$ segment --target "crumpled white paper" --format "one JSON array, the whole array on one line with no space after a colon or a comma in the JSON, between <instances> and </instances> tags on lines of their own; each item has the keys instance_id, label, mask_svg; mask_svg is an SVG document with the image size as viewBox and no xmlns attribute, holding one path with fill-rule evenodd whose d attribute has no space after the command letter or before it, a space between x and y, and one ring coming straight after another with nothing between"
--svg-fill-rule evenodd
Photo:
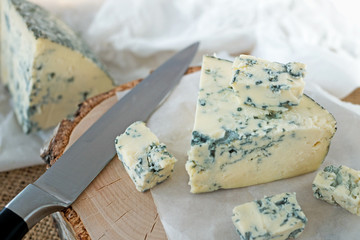
<instances>
[{"instance_id":1,"label":"crumpled white paper","mask_svg":"<svg viewBox=\"0 0 360 240\"><path fill-rule=\"evenodd\" d=\"M299 1L275 0L271 1L261 0L226 0L222 1L210 0L176 0L172 1L162 0L138 0L134 1L120 0L80 0L76 1L68 0L57 1L43 0L31 0L38 3L57 15L83 36L107 67L118 85L147 75L173 53L196 41L201 41L200 49L193 63L199 65L202 55L214 52L226 52L233 56L243 53L251 53L257 56L281 62L294 61L301 61L308 64L308 74L316 79L325 90L341 99L353 90L353 85L360 86L360 17L351 0L307 0ZM319 76L313 76L313 66L322 69Z\"/></svg>"},{"instance_id":2,"label":"crumpled white paper","mask_svg":"<svg viewBox=\"0 0 360 240\"><path fill-rule=\"evenodd\" d=\"M239 239L231 220L232 210L235 206L268 196L285 192L296 192L298 201L308 219L304 232L300 238L313 240L358 239L360 232L360 218L339 207L328 204L313 197L312 192L312 185L316 172L311 173L300 176L255 186L228 190L219 190L215 192L200 194L192 194L188 185L189 177L185 170L185 163L187 159L187 153L190 148L191 136L194 120L200 73L195 73L184 77L179 85L166 101L151 117L148 122L150 129L158 136L160 141L165 143L169 151L178 159L171 178L151 190L161 220L169 239L173 240L202 239ZM330 150L321 168L331 164L338 166L342 164L360 170L360 151L359 147L360 125L360 106L351 105L355 112L344 107L342 102L321 89L318 85L311 83L312 79L307 79L308 81L305 92L332 113L336 119L338 129L332 141Z\"/></svg>"},{"instance_id":3,"label":"crumpled white paper","mask_svg":"<svg viewBox=\"0 0 360 240\"><path fill-rule=\"evenodd\" d=\"M246 52L251 53L257 56L282 62L291 61L302 61L308 64L308 74L321 83L322 87L337 97L344 97L353 90L353 85L360 86L360 33L359 16L355 11L351 11L353 3L345 0L333 1L322 0L316 1L309 0L299 1L227 0L222 1L210 0L193 1L189 0L155 0L151 1L143 0L132 1L120 0L107 0L101 7L88 29L84 31L84 35L89 43L110 68L110 71L119 83L146 76L151 69L155 69L169 55L196 41L201 41L200 50L194 63L199 63L203 54L224 51L234 56ZM322 69L319 76L313 76L314 67ZM357 16L358 21L353 20Z\"/></svg>"}]
</instances>

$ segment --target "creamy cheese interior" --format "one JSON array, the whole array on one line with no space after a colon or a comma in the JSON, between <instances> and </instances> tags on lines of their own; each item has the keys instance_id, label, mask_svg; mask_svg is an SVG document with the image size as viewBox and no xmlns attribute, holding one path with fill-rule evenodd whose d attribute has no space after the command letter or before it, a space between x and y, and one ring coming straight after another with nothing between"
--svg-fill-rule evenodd
<instances>
[{"instance_id":1,"label":"creamy cheese interior","mask_svg":"<svg viewBox=\"0 0 360 240\"><path fill-rule=\"evenodd\" d=\"M266 197L262 199L247 203L238 206L233 209L233 214L232 219L234 224L241 239L247 239L266 240L270 239L283 240L297 238L303 231L307 222L307 219L296 199L296 193L283 193L274 196Z\"/></svg>"},{"instance_id":2,"label":"creamy cheese interior","mask_svg":"<svg viewBox=\"0 0 360 240\"><path fill-rule=\"evenodd\" d=\"M346 166L342 166L336 167L331 165L324 168L324 170L318 172L314 180L312 187L315 197L319 199L323 200L331 204L339 205L350 212L359 216L360 216L360 171L357 171Z\"/></svg>"},{"instance_id":3,"label":"creamy cheese interior","mask_svg":"<svg viewBox=\"0 0 360 240\"><path fill-rule=\"evenodd\" d=\"M230 84L238 93L238 100L242 103L258 108L276 111L286 111L289 107L298 105L303 94L305 84L303 80L305 73L305 65L301 63L293 62L285 64L277 63L246 55L241 55L235 59L232 67L233 71L233 75Z\"/></svg>"},{"instance_id":4,"label":"creamy cheese interior","mask_svg":"<svg viewBox=\"0 0 360 240\"><path fill-rule=\"evenodd\" d=\"M153 134L149 128L147 128L143 122L135 122L127 128L125 132L116 138L115 143L115 147L119 158L122 162L127 172L134 183L137 190L143 192L153 187L167 179L172 173L176 160L167 150L165 144L159 142L158 138Z\"/></svg>"},{"instance_id":5,"label":"creamy cheese interior","mask_svg":"<svg viewBox=\"0 0 360 240\"><path fill-rule=\"evenodd\" d=\"M113 87L112 80L87 46L68 26L41 8L31 3L19 0L1 1L1 79L8 87L12 96L13 105L18 120L22 127L24 132L36 131L40 129L46 129L55 125L64 118L73 114L79 103L90 97L111 89Z\"/></svg>"},{"instance_id":6,"label":"creamy cheese interior","mask_svg":"<svg viewBox=\"0 0 360 240\"><path fill-rule=\"evenodd\" d=\"M229 81L232 76L232 62L205 55L203 62L195 121L186 169L190 177L191 192L195 193L212 191L223 188L235 188L258 184L295 176L316 170L320 165L327 154L331 138L335 132L336 126L335 120L331 114L307 96L303 96L298 106L291 107L288 111L280 113L257 108L237 102L238 93L229 86Z\"/></svg>"}]
</instances>

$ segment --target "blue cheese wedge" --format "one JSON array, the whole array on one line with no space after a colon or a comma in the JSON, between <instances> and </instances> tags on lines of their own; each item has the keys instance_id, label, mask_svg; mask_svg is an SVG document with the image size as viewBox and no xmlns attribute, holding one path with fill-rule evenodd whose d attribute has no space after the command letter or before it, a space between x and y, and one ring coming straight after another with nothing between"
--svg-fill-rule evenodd
<instances>
[{"instance_id":1,"label":"blue cheese wedge","mask_svg":"<svg viewBox=\"0 0 360 240\"><path fill-rule=\"evenodd\" d=\"M326 167L325 167L323 171L318 172L314 180L312 187L314 195L317 198L325 201L331 204L338 205L352 213L360 216L360 172L345 166L341 166L337 167L331 165Z\"/></svg>"},{"instance_id":2,"label":"blue cheese wedge","mask_svg":"<svg viewBox=\"0 0 360 240\"><path fill-rule=\"evenodd\" d=\"M305 84L303 80L306 66L302 63L292 62L284 64L269 61L247 55L241 55L235 59L232 67L233 71L233 76L230 84L238 93L238 100L245 104L255 107L275 111L285 111L292 106L298 106L302 97Z\"/></svg>"},{"instance_id":3,"label":"blue cheese wedge","mask_svg":"<svg viewBox=\"0 0 360 240\"><path fill-rule=\"evenodd\" d=\"M127 172L134 183L137 190L143 192L166 180L172 174L176 159L168 152L166 147L163 143L159 143L159 140L143 122L135 122L126 129L126 131L115 139L115 147L119 158L122 162Z\"/></svg>"},{"instance_id":4,"label":"blue cheese wedge","mask_svg":"<svg viewBox=\"0 0 360 240\"><path fill-rule=\"evenodd\" d=\"M236 188L274 181L299 175L316 170L323 161L328 152L330 141L335 132L336 122L332 115L318 104L308 97L304 95L299 105L284 112L274 112L253 107L237 101L239 94L228 85L232 75L232 62L205 55L203 61L195 120L186 169L190 178L191 192L196 193L214 191L220 189Z\"/></svg>"},{"instance_id":5,"label":"blue cheese wedge","mask_svg":"<svg viewBox=\"0 0 360 240\"><path fill-rule=\"evenodd\" d=\"M234 208L232 219L241 240L266 240L271 239L282 240L296 238L302 233L307 222L307 219L296 199L296 193L284 193L267 197L262 199L240 205Z\"/></svg>"},{"instance_id":6,"label":"blue cheese wedge","mask_svg":"<svg viewBox=\"0 0 360 240\"><path fill-rule=\"evenodd\" d=\"M27 133L54 126L61 120L74 112L79 104L87 98L111 89L113 85L112 80L86 44L77 34L61 21L38 6L22 0L7 0L1 2L1 79L8 87L12 96L13 105L17 118L23 129Z\"/></svg>"}]
</instances>

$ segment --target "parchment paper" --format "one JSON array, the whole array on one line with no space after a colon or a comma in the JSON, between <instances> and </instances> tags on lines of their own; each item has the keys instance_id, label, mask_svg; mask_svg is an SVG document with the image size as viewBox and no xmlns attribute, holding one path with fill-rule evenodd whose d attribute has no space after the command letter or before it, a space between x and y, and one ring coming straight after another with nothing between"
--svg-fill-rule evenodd
<instances>
[{"instance_id":1,"label":"parchment paper","mask_svg":"<svg viewBox=\"0 0 360 240\"><path fill-rule=\"evenodd\" d=\"M193 126L200 73L198 72L184 77L179 85L166 101L149 119L148 125L161 141L167 144L169 151L174 154L178 161L175 166L174 172L171 178L151 190L154 199L162 222L170 240L179 239L183 240L190 239L239 239L231 220L232 210L237 205L267 196L284 192L296 192L298 201L306 215L308 220L305 230L299 239L327 240L344 239L359 239L360 233L360 217L354 215L339 207L328 204L313 197L311 188L316 172L311 173L296 177L250 187L227 190L220 190L212 193L196 194L190 193L190 188L187 183L189 179L184 166L187 159L187 152L190 148L191 133ZM344 104L339 100L323 91L318 85L313 84L308 79L305 92L331 112L336 117L338 129L332 141L330 151L320 169L330 164L338 165L342 164L360 170L360 150L359 146L360 132L360 107L350 104ZM350 105L354 111L349 110L343 105Z\"/></svg>"}]
</instances>

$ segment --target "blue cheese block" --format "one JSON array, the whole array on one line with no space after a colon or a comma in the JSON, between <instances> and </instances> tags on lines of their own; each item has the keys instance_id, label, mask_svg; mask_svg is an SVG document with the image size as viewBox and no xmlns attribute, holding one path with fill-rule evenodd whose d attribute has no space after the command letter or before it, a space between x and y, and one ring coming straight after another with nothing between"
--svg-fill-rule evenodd
<instances>
[{"instance_id":1,"label":"blue cheese block","mask_svg":"<svg viewBox=\"0 0 360 240\"><path fill-rule=\"evenodd\" d=\"M247 55L241 55L235 59L232 67L233 71L233 76L230 84L238 93L239 98L237 99L243 103L254 107L276 111L285 111L292 106L297 106L299 103L303 94L304 84L303 78L305 74L305 64L294 62L283 64L269 61Z\"/></svg>"},{"instance_id":2,"label":"blue cheese block","mask_svg":"<svg viewBox=\"0 0 360 240\"><path fill-rule=\"evenodd\" d=\"M142 192L147 190L164 181L171 175L176 159L168 152L166 147L163 143L159 143L158 139L143 122L135 122L127 128L125 132L116 138L115 143L115 147L119 158L122 162L127 172L134 183L137 190Z\"/></svg>"},{"instance_id":3,"label":"blue cheese block","mask_svg":"<svg viewBox=\"0 0 360 240\"><path fill-rule=\"evenodd\" d=\"M3 0L1 4L1 79L8 87L12 96L13 105L17 118L23 129L27 133L41 129L46 129L55 125L61 120L74 112L79 104L87 98L111 89L113 85L112 80L86 44L64 23L38 6L22 0Z\"/></svg>"},{"instance_id":4,"label":"blue cheese block","mask_svg":"<svg viewBox=\"0 0 360 240\"><path fill-rule=\"evenodd\" d=\"M325 201L331 204L339 205L343 208L356 215L360 216L360 172L345 166L341 166L337 167L332 165L325 167L323 171L318 172L314 180L312 187L314 195L317 198Z\"/></svg>"},{"instance_id":5,"label":"blue cheese block","mask_svg":"<svg viewBox=\"0 0 360 240\"><path fill-rule=\"evenodd\" d=\"M240 205L234 208L232 219L241 240L267 240L271 239L278 240L282 240L296 238L302 233L307 222L307 219L296 199L296 193L283 193L274 196L266 197L262 199Z\"/></svg>"},{"instance_id":6,"label":"blue cheese block","mask_svg":"<svg viewBox=\"0 0 360 240\"><path fill-rule=\"evenodd\" d=\"M316 170L323 161L328 151L330 141L335 132L336 122L332 115L318 104L304 94L300 104L284 112L277 112L259 109L237 101L239 94L228 85L232 75L232 62L205 55L203 61L197 105L191 143L186 169L190 177L191 192L196 193L213 191L223 188L234 188L269 182L280 179L288 178Z\"/></svg>"}]
</instances>

